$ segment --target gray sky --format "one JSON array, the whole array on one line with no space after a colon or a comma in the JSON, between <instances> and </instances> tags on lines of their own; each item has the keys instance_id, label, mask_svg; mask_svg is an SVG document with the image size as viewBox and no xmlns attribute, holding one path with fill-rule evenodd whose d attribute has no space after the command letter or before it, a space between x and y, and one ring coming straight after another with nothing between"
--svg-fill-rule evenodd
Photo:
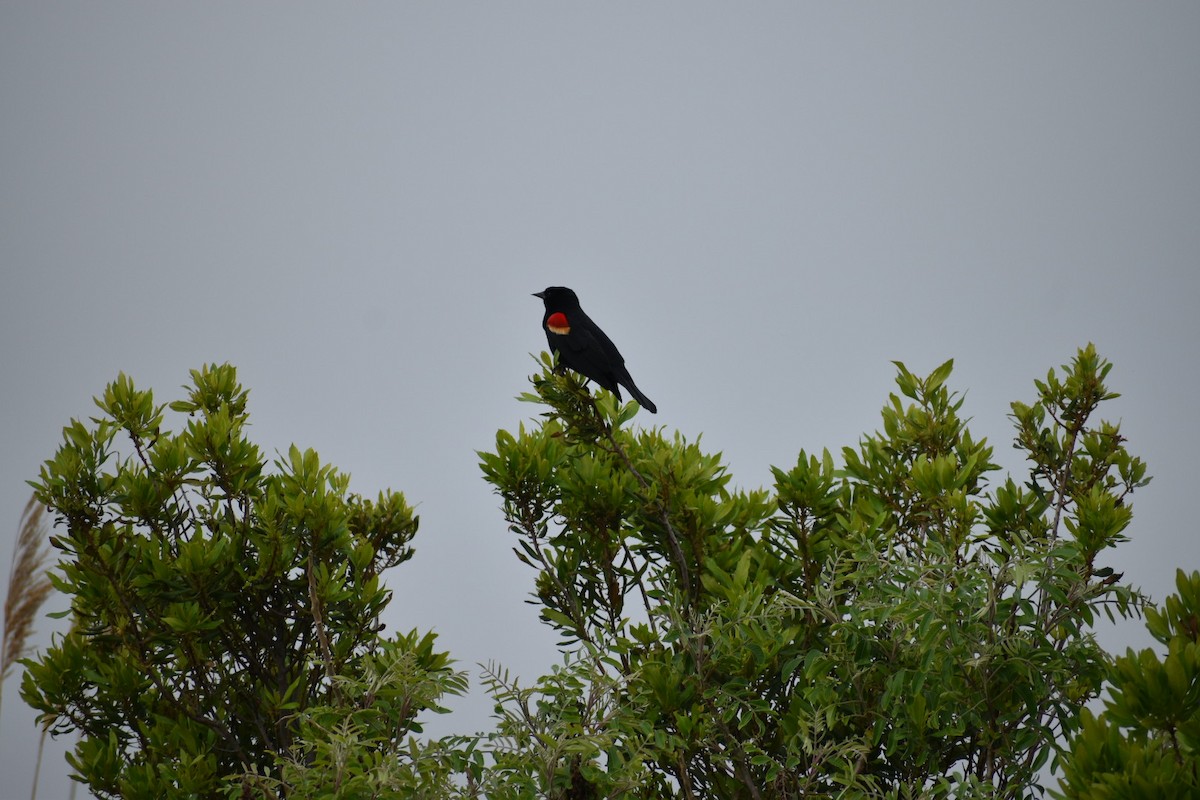
<instances>
[{"instance_id":1,"label":"gray sky","mask_svg":"<svg viewBox=\"0 0 1200 800\"><path fill-rule=\"evenodd\" d=\"M252 436L269 454L297 443L351 474L354 491L402 490L422 515L416 558L393 572L389 628L434 628L464 666L494 659L531 678L557 659L553 639L526 602L534 574L515 561L497 501L479 475L475 453L536 410L515 401L544 342L535 292L553 283L571 286L620 347L637 382L661 410L639 421L665 425L724 453L739 486L767 484L770 465L791 465L800 449L837 451L877 425L899 359L922 374L952 356L974 434L990 438L1004 467L1017 470L1007 404L1033 398L1032 382L1090 340L1115 364L1110 383L1124 396L1109 407L1156 479L1135 497L1132 537L1109 561L1159 599L1171 590L1175 567L1200 568L1193 509L1200 253L1200 5L1189 3L806 4L290 3L121 4L7 2L0 7L0 556L7 561L30 478L57 447L62 425L93 412L91 400L121 369L168 402L202 362L230 360L251 392ZM0 736L0 800L29 794L34 723L9 681ZM487 728L488 703L474 696L432 731ZM44 767L42 798L66 794L58 750ZM1108 647L1148 644L1138 624L1101 632Z\"/></svg>"}]
</instances>

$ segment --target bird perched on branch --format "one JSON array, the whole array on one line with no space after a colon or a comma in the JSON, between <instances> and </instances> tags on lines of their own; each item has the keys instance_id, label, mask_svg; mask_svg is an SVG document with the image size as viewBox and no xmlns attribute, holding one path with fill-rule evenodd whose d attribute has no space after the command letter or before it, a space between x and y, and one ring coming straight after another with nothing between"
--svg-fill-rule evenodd
<instances>
[{"instance_id":1,"label":"bird perched on branch","mask_svg":"<svg viewBox=\"0 0 1200 800\"><path fill-rule=\"evenodd\" d=\"M565 287L550 287L533 295L543 300L546 310L542 322L550 349L558 354L559 364L571 369L610 391L620 400L621 396L619 386L624 386L640 405L652 413L656 413L656 406L637 387L625 366L623 357L610 339L582 309L575 291Z\"/></svg>"}]
</instances>

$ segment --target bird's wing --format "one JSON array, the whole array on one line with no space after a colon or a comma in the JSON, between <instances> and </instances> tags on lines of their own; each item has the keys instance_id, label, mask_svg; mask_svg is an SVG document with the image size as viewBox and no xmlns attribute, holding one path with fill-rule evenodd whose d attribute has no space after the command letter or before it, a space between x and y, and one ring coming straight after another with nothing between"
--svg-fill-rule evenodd
<instances>
[{"instance_id":1,"label":"bird's wing","mask_svg":"<svg viewBox=\"0 0 1200 800\"><path fill-rule=\"evenodd\" d=\"M623 359L614 344L599 326L594 323L583 311L575 312L576 321L572 325L572 334L581 333L579 349L594 347L603 354L605 358L623 364Z\"/></svg>"},{"instance_id":2,"label":"bird's wing","mask_svg":"<svg viewBox=\"0 0 1200 800\"><path fill-rule=\"evenodd\" d=\"M581 353L590 350L603 351L603 345L588 327L581 325L573 325L569 334L561 337L572 352Z\"/></svg>"}]
</instances>

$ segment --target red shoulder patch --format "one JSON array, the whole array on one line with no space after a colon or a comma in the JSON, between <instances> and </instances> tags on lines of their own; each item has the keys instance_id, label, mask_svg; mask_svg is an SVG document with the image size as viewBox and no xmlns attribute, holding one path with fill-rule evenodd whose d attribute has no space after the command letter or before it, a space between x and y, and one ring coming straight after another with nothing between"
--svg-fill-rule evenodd
<instances>
[{"instance_id":1,"label":"red shoulder patch","mask_svg":"<svg viewBox=\"0 0 1200 800\"><path fill-rule=\"evenodd\" d=\"M546 321L546 327L552 333L560 335L567 335L570 331L570 327L565 314L561 312L555 312L548 317Z\"/></svg>"}]
</instances>

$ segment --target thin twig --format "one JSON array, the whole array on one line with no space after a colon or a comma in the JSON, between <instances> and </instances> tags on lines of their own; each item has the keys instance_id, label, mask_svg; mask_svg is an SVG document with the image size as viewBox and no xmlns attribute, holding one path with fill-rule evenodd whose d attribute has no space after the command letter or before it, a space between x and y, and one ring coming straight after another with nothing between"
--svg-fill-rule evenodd
<instances>
[{"instance_id":1,"label":"thin twig","mask_svg":"<svg viewBox=\"0 0 1200 800\"><path fill-rule=\"evenodd\" d=\"M335 675L330 646L324 624L320 598L317 591L314 558L310 551L308 559L308 582L311 610L315 625L316 632L325 668L326 677L332 681Z\"/></svg>"},{"instance_id":2,"label":"thin twig","mask_svg":"<svg viewBox=\"0 0 1200 800\"><path fill-rule=\"evenodd\" d=\"M647 614L649 626L652 633L655 638L659 638L657 626L655 622L649 597L646 589L642 580L642 572L637 567L633 554L625 541L622 539L622 548L625 554L627 563L632 571Z\"/></svg>"},{"instance_id":3,"label":"thin twig","mask_svg":"<svg viewBox=\"0 0 1200 800\"><path fill-rule=\"evenodd\" d=\"M1070 500L1068 489L1075 449L1077 445L1078 436L1086 424L1087 415L1084 415L1071 426L1067 447L1063 459L1063 464L1056 481L1057 498L1055 503L1053 520L1049 532L1049 544L1047 556L1046 581L1050 580L1054 569L1054 550L1057 545L1060 525L1063 513L1067 504ZM1042 588L1038 606L1038 618L1041 619L1046 612L1050 600L1048 590Z\"/></svg>"},{"instance_id":4,"label":"thin twig","mask_svg":"<svg viewBox=\"0 0 1200 800\"><path fill-rule=\"evenodd\" d=\"M528 536L544 572L553 583L563 604L570 604L571 618L575 625L577 634L580 640L595 643L587 629L577 595L569 590L560 579L549 558L542 546L542 542L533 513L527 509L522 509L522 518L514 521L510 515L509 520L514 526L521 526Z\"/></svg>"}]
</instances>

